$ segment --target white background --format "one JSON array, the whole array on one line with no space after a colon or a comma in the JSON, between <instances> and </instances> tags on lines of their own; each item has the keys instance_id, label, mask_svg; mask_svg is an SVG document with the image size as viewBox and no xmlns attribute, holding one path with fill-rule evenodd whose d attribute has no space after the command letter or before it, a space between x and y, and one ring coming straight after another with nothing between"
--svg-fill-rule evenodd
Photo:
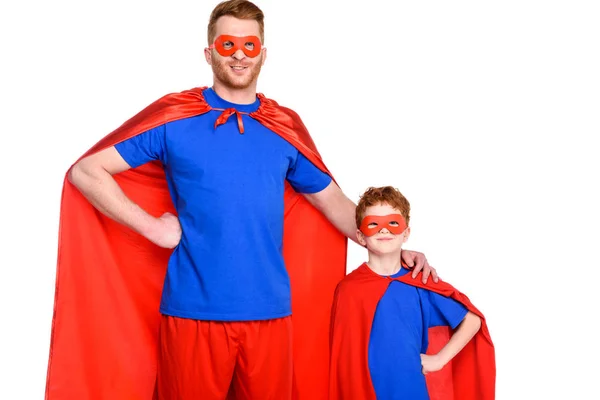
<instances>
[{"instance_id":1,"label":"white background","mask_svg":"<svg viewBox=\"0 0 600 400\"><path fill-rule=\"evenodd\" d=\"M444 278L465 292L486 315L497 350L497 399L599 398L597 329L599 302L595 278L599 266L598 149L600 103L599 10L595 2L510 0L499 2L461 1L262 1L258 3L266 14L267 61L259 81L259 91L300 113L326 162L348 196L354 200L370 185L395 185L412 203L412 236L406 247L423 251ZM44 391L53 303L59 203L63 176L72 162L95 142L163 94L211 84L212 75L203 58L208 17L216 1L121 1L98 2L22 1L0 9L2 158L2 219L0 298L0 399L41 399ZM352 242L349 252L348 270L358 267L366 253ZM596 345L587 343L595 335Z\"/></svg>"}]
</instances>

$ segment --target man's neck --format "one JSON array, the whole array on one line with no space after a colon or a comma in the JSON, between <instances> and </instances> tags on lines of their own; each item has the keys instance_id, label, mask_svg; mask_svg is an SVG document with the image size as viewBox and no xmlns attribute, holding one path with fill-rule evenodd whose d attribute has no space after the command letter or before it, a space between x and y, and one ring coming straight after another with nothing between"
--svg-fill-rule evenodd
<instances>
[{"instance_id":1,"label":"man's neck","mask_svg":"<svg viewBox=\"0 0 600 400\"><path fill-rule=\"evenodd\" d=\"M383 255L379 255L371 253L369 255L369 259L367 263L371 270L380 275L387 276L396 274L400 270L401 266L401 251Z\"/></svg>"},{"instance_id":2,"label":"man's neck","mask_svg":"<svg viewBox=\"0 0 600 400\"><path fill-rule=\"evenodd\" d=\"M219 82L215 81L213 84L213 89L218 96L223 99L231 103L243 105L251 104L256 101L256 84L251 84L248 88L242 89L235 89L227 87Z\"/></svg>"}]
</instances>

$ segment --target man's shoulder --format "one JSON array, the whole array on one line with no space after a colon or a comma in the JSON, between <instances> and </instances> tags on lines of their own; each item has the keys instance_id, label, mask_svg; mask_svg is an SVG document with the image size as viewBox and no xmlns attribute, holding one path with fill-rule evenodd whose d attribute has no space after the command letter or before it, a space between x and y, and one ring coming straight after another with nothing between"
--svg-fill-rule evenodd
<instances>
[{"instance_id":1,"label":"man's shoulder","mask_svg":"<svg viewBox=\"0 0 600 400\"><path fill-rule=\"evenodd\" d=\"M267 109L272 108L289 115L295 118L300 118L297 112L290 108L291 107L284 106L280 104L275 100L266 96L262 93L257 93L257 96L260 101L262 106Z\"/></svg>"},{"instance_id":2,"label":"man's shoulder","mask_svg":"<svg viewBox=\"0 0 600 400\"><path fill-rule=\"evenodd\" d=\"M191 95L194 96L202 95L204 91L209 88L206 86L197 86L199 87L194 87L186 89L178 89L180 90L175 89L166 93L157 99L171 98L172 97L181 99L181 96Z\"/></svg>"}]
</instances>

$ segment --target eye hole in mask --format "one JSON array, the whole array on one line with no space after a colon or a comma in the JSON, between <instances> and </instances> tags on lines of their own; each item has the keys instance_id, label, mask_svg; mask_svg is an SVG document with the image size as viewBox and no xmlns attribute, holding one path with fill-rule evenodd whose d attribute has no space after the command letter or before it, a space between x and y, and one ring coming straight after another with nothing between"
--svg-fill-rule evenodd
<instances>
[{"instance_id":1,"label":"eye hole in mask","mask_svg":"<svg viewBox=\"0 0 600 400\"><path fill-rule=\"evenodd\" d=\"M386 228L392 233L397 235L402 233L407 227L405 220L401 214L390 214L383 216L367 216L361 221L360 231L366 236L372 236L379 232L384 228Z\"/></svg>"},{"instance_id":2,"label":"eye hole in mask","mask_svg":"<svg viewBox=\"0 0 600 400\"><path fill-rule=\"evenodd\" d=\"M247 57L254 58L260 54L262 47L260 40L257 36L247 36L241 37L229 35L221 35L216 38L213 44L209 46L209 50L214 48L221 56L227 57L233 55L236 51L241 49Z\"/></svg>"}]
</instances>

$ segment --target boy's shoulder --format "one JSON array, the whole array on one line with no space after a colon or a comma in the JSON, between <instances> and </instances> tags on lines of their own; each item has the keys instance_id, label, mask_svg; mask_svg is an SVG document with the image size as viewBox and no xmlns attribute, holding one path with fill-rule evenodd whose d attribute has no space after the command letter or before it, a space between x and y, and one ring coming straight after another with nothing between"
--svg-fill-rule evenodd
<instances>
[{"instance_id":1,"label":"boy's shoulder","mask_svg":"<svg viewBox=\"0 0 600 400\"><path fill-rule=\"evenodd\" d=\"M363 264L352 271L348 274L339 282L337 286L337 290L347 290L348 288L352 288L364 282L364 275L365 275L363 270L364 264Z\"/></svg>"},{"instance_id":2,"label":"boy's shoulder","mask_svg":"<svg viewBox=\"0 0 600 400\"><path fill-rule=\"evenodd\" d=\"M335 289L335 295L338 296L342 295L349 290L354 290L355 286L360 285L360 280L356 279L358 274L360 273L360 267L359 267L348 274L340 281L338 283Z\"/></svg>"},{"instance_id":3,"label":"boy's shoulder","mask_svg":"<svg viewBox=\"0 0 600 400\"><path fill-rule=\"evenodd\" d=\"M389 282L372 272L367 265L363 263L363 264L345 276L338 284L336 288L336 295L337 297L349 294L356 299L370 294L375 290L377 292L381 287L385 287Z\"/></svg>"}]
</instances>

